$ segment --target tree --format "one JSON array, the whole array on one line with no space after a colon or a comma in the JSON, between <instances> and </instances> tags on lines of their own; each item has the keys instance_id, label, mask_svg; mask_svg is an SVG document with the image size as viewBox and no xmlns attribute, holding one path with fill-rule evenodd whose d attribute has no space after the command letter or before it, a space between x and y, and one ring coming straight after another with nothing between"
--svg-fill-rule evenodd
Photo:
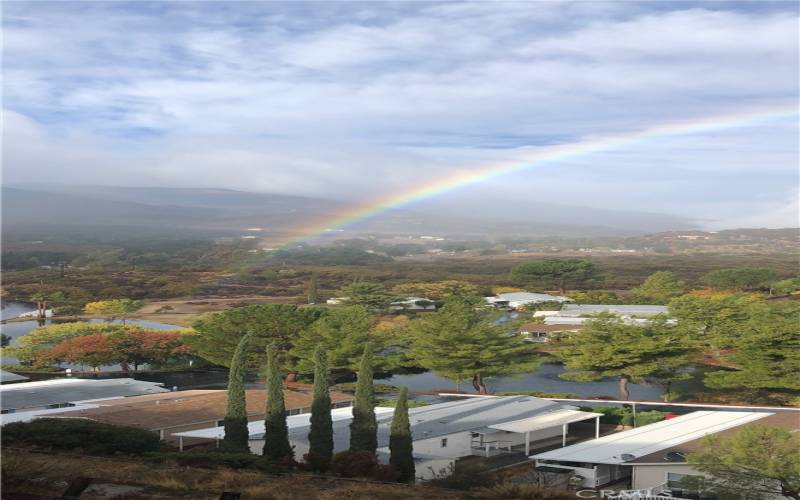
<instances>
[{"instance_id":1,"label":"tree","mask_svg":"<svg viewBox=\"0 0 800 500\"><path fill-rule=\"evenodd\" d=\"M774 271L766 268L740 267L742 268L730 268L717 270L707 273L701 277L702 282L715 289L724 289L741 291L751 289L766 287L777 278Z\"/></svg>"},{"instance_id":2,"label":"tree","mask_svg":"<svg viewBox=\"0 0 800 500\"><path fill-rule=\"evenodd\" d=\"M57 344L44 355L50 362L57 361L90 366L94 371L98 371L101 366L107 366L120 362L120 356L114 349L108 337L104 335L89 335L65 340Z\"/></svg>"},{"instance_id":3,"label":"tree","mask_svg":"<svg viewBox=\"0 0 800 500\"><path fill-rule=\"evenodd\" d=\"M309 449L310 461L320 469L324 470L328 468L332 459L334 447L331 411L331 400L328 383L328 370L325 349L321 344L314 351L314 361L315 367L313 400L311 409L309 439L310 448Z\"/></svg>"},{"instance_id":4,"label":"tree","mask_svg":"<svg viewBox=\"0 0 800 500\"><path fill-rule=\"evenodd\" d=\"M134 371L138 371L139 364L148 364L155 365L165 363L172 359L189 354L191 350L184 342L185 335L178 332L160 331L152 331L134 327L130 329L108 334L112 348L119 356L123 369L127 371L130 364L134 365Z\"/></svg>"},{"instance_id":5,"label":"tree","mask_svg":"<svg viewBox=\"0 0 800 500\"><path fill-rule=\"evenodd\" d=\"M350 427L350 450L357 451L365 451L375 454L377 447L377 423L374 409L375 405L372 360L372 344L366 343L357 376L357 382L353 407L353 417Z\"/></svg>"},{"instance_id":6,"label":"tree","mask_svg":"<svg viewBox=\"0 0 800 500\"><path fill-rule=\"evenodd\" d=\"M400 472L400 476L399 480L403 482L413 482L415 478L415 468L413 456L413 444L408 411L408 388L404 386L401 389L394 411L390 432L390 464L397 468Z\"/></svg>"},{"instance_id":7,"label":"tree","mask_svg":"<svg viewBox=\"0 0 800 500\"><path fill-rule=\"evenodd\" d=\"M395 286L392 290L395 294L402 297L415 296L441 301L454 296L478 296L478 290L476 286L466 282L454 280L446 280L438 282L414 282L406 283Z\"/></svg>"},{"instance_id":8,"label":"tree","mask_svg":"<svg viewBox=\"0 0 800 500\"><path fill-rule=\"evenodd\" d=\"M597 274L595 265L589 261L578 259L545 259L525 263L513 268L511 273L513 278L533 286L541 285L543 282L558 287L562 295L566 292L567 284L581 283L594 279Z\"/></svg>"},{"instance_id":9,"label":"tree","mask_svg":"<svg viewBox=\"0 0 800 500\"><path fill-rule=\"evenodd\" d=\"M37 307L37 317L41 319L45 318L48 305L53 306L67 303L67 297L60 291L39 291L31 296L30 300L36 303Z\"/></svg>"},{"instance_id":10,"label":"tree","mask_svg":"<svg viewBox=\"0 0 800 500\"><path fill-rule=\"evenodd\" d=\"M743 311L747 319L729 327L735 339L732 352L723 358L733 364L737 369L714 371L706 374L705 383L710 387L760 390L764 389L800 391L800 379L797 375L800 371L800 338L797 319L800 314L800 305L792 303L773 305L762 303L753 303Z\"/></svg>"},{"instance_id":11,"label":"tree","mask_svg":"<svg viewBox=\"0 0 800 500\"><path fill-rule=\"evenodd\" d=\"M13 338L9 336L4 334L0 334L0 347L5 347L9 346L10 343L12 339Z\"/></svg>"},{"instance_id":12,"label":"tree","mask_svg":"<svg viewBox=\"0 0 800 500\"><path fill-rule=\"evenodd\" d=\"M308 289L307 300L308 298L308 304L316 304L318 301L318 277L316 273L312 273L309 280Z\"/></svg>"},{"instance_id":13,"label":"tree","mask_svg":"<svg viewBox=\"0 0 800 500\"><path fill-rule=\"evenodd\" d=\"M650 378L658 379L667 374L673 374L688 363L688 356L691 351L691 345L685 341L685 334L681 329L671 326L663 319L655 319L644 325L630 324L621 319L611 316L602 316L587 323L585 328L564 338L556 355L564 361L566 367L576 371L561 376L565 378L584 381L598 380L607 377L618 377L620 399L627 400L629 396L628 384L631 380L635 381Z\"/></svg>"},{"instance_id":14,"label":"tree","mask_svg":"<svg viewBox=\"0 0 800 500\"><path fill-rule=\"evenodd\" d=\"M225 448L231 451L242 452L249 452L248 438L249 437L245 387L246 361L252 334L245 334L239 341L230 362L226 414L223 422L225 431L223 443Z\"/></svg>"},{"instance_id":15,"label":"tree","mask_svg":"<svg viewBox=\"0 0 800 500\"><path fill-rule=\"evenodd\" d=\"M107 315L112 319L120 317L124 325L126 316L142 308L143 302L139 300L135 300L127 298L107 300L87 303L83 310L88 314L96 314Z\"/></svg>"},{"instance_id":16,"label":"tree","mask_svg":"<svg viewBox=\"0 0 800 500\"><path fill-rule=\"evenodd\" d=\"M266 348L267 360L265 387L267 394L266 401L264 445L263 454L276 462L282 462L293 459L293 449L289 442L282 379L280 374L277 356L277 348L275 344L271 344Z\"/></svg>"},{"instance_id":17,"label":"tree","mask_svg":"<svg viewBox=\"0 0 800 500\"><path fill-rule=\"evenodd\" d=\"M396 296L386 292L383 286L379 284L363 282L357 281L341 289L339 293L345 298L345 302L350 305L360 305L366 307L371 310L384 310L394 301L398 299Z\"/></svg>"},{"instance_id":18,"label":"tree","mask_svg":"<svg viewBox=\"0 0 800 500\"><path fill-rule=\"evenodd\" d=\"M533 370L540 365L540 359L533 351L529 343L512 332L512 328L497 323L498 316L494 313L477 309L468 301L458 298L447 301L439 311L429 314L412 322L410 356L421 366L458 383L470 378L476 391L482 394L489 393L485 382L488 378L525 373Z\"/></svg>"},{"instance_id":19,"label":"tree","mask_svg":"<svg viewBox=\"0 0 800 500\"><path fill-rule=\"evenodd\" d=\"M318 345L323 345L327 353L328 366L331 370L341 372L355 372L363 354L366 342L370 340L373 321L366 307L358 305L332 309L308 328L298 334L294 341L294 345L290 353L296 361L295 369L300 373L313 373L315 369L313 354Z\"/></svg>"},{"instance_id":20,"label":"tree","mask_svg":"<svg viewBox=\"0 0 800 500\"><path fill-rule=\"evenodd\" d=\"M670 315L687 331L689 336L700 345L716 350L730 348L737 342L739 336L735 331L749 316L748 310L751 305L762 301L758 297L744 294L736 294L724 292L705 296L699 296L693 293L678 297L670 301L668 306Z\"/></svg>"},{"instance_id":21,"label":"tree","mask_svg":"<svg viewBox=\"0 0 800 500\"><path fill-rule=\"evenodd\" d=\"M671 299L681 295L685 292L686 286L684 282L679 280L671 271L660 271L648 276L642 284L632 290L635 298L648 303L659 304L665 304Z\"/></svg>"},{"instance_id":22,"label":"tree","mask_svg":"<svg viewBox=\"0 0 800 500\"><path fill-rule=\"evenodd\" d=\"M713 434L704 438L701 450L687 455L687 462L699 471L710 476L701 478L698 485L706 495L717 498L730 498L767 499L785 497L800 500L800 434L775 427L756 425L745 425L735 435L729 436Z\"/></svg>"},{"instance_id":23,"label":"tree","mask_svg":"<svg viewBox=\"0 0 800 500\"><path fill-rule=\"evenodd\" d=\"M209 314L192 323L196 334L187 340L199 356L215 364L228 366L237 344L246 331L254 332L247 364L249 370L257 371L263 363L263 353L269 343L275 342L279 357L291 348L293 338L319 318L322 313L322 309L289 305L267 304L269 305L252 305Z\"/></svg>"},{"instance_id":24,"label":"tree","mask_svg":"<svg viewBox=\"0 0 800 500\"><path fill-rule=\"evenodd\" d=\"M794 293L800 291L800 278L792 278L778 281L772 284L772 291L777 294L784 295L789 295Z\"/></svg>"}]
</instances>

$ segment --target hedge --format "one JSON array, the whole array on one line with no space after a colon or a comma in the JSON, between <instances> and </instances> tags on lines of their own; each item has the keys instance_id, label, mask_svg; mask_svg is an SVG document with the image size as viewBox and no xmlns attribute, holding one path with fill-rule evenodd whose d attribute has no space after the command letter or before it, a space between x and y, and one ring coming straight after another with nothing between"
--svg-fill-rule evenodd
<instances>
[{"instance_id":1,"label":"hedge","mask_svg":"<svg viewBox=\"0 0 800 500\"><path fill-rule=\"evenodd\" d=\"M80 450L86 454L99 455L138 455L148 452L158 451L162 446L158 434L138 428L117 426L85 419L67 418L41 418L26 422L16 422L5 425L2 430L2 446L29 446L46 449L59 450Z\"/></svg>"}]
</instances>

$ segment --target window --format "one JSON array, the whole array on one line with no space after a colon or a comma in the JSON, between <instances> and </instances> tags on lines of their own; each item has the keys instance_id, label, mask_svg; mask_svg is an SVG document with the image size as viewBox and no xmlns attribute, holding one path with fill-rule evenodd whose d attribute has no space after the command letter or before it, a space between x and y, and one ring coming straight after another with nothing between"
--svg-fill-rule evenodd
<instances>
[{"instance_id":1,"label":"window","mask_svg":"<svg viewBox=\"0 0 800 500\"><path fill-rule=\"evenodd\" d=\"M443 448L447 447L448 441L448 439L446 438L442 438L441 441L441 447Z\"/></svg>"}]
</instances>

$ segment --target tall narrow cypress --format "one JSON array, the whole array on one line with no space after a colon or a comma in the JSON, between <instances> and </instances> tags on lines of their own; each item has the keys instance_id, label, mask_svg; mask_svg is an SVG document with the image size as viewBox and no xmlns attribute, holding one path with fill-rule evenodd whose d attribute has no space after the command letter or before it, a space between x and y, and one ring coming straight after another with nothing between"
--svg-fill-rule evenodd
<instances>
[{"instance_id":1,"label":"tall narrow cypress","mask_svg":"<svg viewBox=\"0 0 800 500\"><path fill-rule=\"evenodd\" d=\"M265 439L263 455L277 462L293 458L293 449L289 442L288 431L282 381L279 370L275 345L271 343L267 348L267 370L265 384L266 394Z\"/></svg>"},{"instance_id":2,"label":"tall narrow cypress","mask_svg":"<svg viewBox=\"0 0 800 500\"><path fill-rule=\"evenodd\" d=\"M307 299L309 304L316 304L318 301L318 278L317 273L312 273L309 283L308 288L308 295Z\"/></svg>"},{"instance_id":3,"label":"tall narrow cypress","mask_svg":"<svg viewBox=\"0 0 800 500\"><path fill-rule=\"evenodd\" d=\"M331 399L329 391L327 359L323 345L318 345L314 352L314 363L315 367L313 400L311 409L309 438L310 452L316 466L322 469L327 469L332 459L334 447L331 411Z\"/></svg>"},{"instance_id":4,"label":"tall narrow cypress","mask_svg":"<svg viewBox=\"0 0 800 500\"><path fill-rule=\"evenodd\" d=\"M408 410L408 389L404 385L401 389L395 408L390 433L390 464L397 468L400 473L399 481L404 482L413 482L415 478L415 467L413 457L413 447Z\"/></svg>"},{"instance_id":5,"label":"tall narrow cypress","mask_svg":"<svg viewBox=\"0 0 800 500\"><path fill-rule=\"evenodd\" d=\"M245 366L251 334L249 333L242 337L237 346L232 357L229 372L226 415L223 421L225 433L223 441L223 448L230 451L248 452L248 433L245 388Z\"/></svg>"},{"instance_id":6,"label":"tall narrow cypress","mask_svg":"<svg viewBox=\"0 0 800 500\"><path fill-rule=\"evenodd\" d=\"M364 347L364 351L357 376L357 383L353 408L353 419L350 425L350 449L368 451L375 454L377 447L377 423L374 409L375 401L373 381L372 350L372 345L368 341Z\"/></svg>"}]
</instances>

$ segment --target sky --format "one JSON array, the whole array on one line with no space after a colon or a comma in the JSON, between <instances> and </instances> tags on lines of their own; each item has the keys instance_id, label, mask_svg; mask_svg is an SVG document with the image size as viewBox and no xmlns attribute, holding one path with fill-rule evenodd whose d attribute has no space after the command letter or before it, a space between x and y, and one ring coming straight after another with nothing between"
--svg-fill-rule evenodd
<instances>
[{"instance_id":1,"label":"sky","mask_svg":"<svg viewBox=\"0 0 800 500\"><path fill-rule=\"evenodd\" d=\"M215 187L331 198L356 204L412 189L419 183L506 162L525 161L531 152L668 124L770 108L798 109L798 4L794 2L389 2L35 2L3 2L3 185L39 182L141 186ZM438 195L427 203L452 207L524 205L525 201L678 215L707 228L798 226L799 121L796 114L695 134L665 136L611 150L538 165Z\"/></svg>"}]
</instances>

